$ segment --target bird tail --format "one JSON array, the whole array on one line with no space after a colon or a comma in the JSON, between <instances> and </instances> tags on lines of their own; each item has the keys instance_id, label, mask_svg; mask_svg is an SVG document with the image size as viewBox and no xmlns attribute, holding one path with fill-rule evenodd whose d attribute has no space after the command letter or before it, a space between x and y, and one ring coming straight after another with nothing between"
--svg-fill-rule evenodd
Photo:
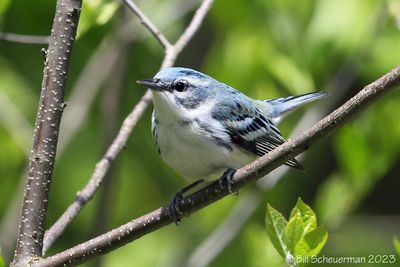
<instances>
[{"instance_id":1,"label":"bird tail","mask_svg":"<svg viewBox=\"0 0 400 267\"><path fill-rule=\"evenodd\" d=\"M280 121L283 117L287 115L298 107L302 105L319 99L327 96L328 94L325 92L315 92L306 94L303 95L286 97L262 101L268 104L269 114L272 120L276 123Z\"/></svg>"}]
</instances>

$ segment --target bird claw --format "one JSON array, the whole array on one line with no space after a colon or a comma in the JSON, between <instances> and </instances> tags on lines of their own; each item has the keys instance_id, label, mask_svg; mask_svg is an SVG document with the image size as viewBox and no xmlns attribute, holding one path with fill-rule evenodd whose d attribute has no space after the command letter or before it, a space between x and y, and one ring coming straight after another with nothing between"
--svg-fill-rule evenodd
<instances>
[{"instance_id":1,"label":"bird claw","mask_svg":"<svg viewBox=\"0 0 400 267\"><path fill-rule=\"evenodd\" d=\"M167 207L167 211L168 215L173 222L177 225L179 225L180 219L178 216L183 214L180 209L179 207L180 203L183 198L183 194L182 191L180 191L176 193L175 194L171 201L168 205Z\"/></svg>"},{"instance_id":2,"label":"bird claw","mask_svg":"<svg viewBox=\"0 0 400 267\"><path fill-rule=\"evenodd\" d=\"M232 168L228 168L230 169L227 169L219 180L219 184L221 188L223 188L227 187L230 194L237 195L239 194L239 192L232 189L233 183L234 185L233 177L237 170Z\"/></svg>"},{"instance_id":3,"label":"bird claw","mask_svg":"<svg viewBox=\"0 0 400 267\"><path fill-rule=\"evenodd\" d=\"M200 184L204 182L204 179L200 179L187 186L181 190L176 193L171 201L168 205L167 208L167 212L170 219L177 225L179 225L180 220L181 221L179 217L184 213L180 210L180 204L183 198L183 195Z\"/></svg>"}]
</instances>

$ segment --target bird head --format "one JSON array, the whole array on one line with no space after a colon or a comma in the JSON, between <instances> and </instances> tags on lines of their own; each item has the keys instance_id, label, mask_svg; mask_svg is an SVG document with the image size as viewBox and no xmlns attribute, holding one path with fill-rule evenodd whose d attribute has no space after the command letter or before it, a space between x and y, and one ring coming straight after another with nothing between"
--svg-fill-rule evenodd
<instances>
[{"instance_id":1,"label":"bird head","mask_svg":"<svg viewBox=\"0 0 400 267\"><path fill-rule=\"evenodd\" d=\"M162 69L151 79L138 80L137 83L145 86L151 89L153 93L153 99L155 110L162 109L166 112L176 111L177 113L181 113L190 110L196 109L206 104L216 96L216 86L218 82L212 78L200 72L188 68L174 67Z\"/></svg>"}]
</instances>

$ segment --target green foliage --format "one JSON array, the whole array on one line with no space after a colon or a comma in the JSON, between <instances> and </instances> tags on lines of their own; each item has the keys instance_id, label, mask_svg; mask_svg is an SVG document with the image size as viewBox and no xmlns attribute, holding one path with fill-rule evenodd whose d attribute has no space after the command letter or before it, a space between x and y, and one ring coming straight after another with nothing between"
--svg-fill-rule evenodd
<instances>
[{"instance_id":1,"label":"green foliage","mask_svg":"<svg viewBox=\"0 0 400 267\"><path fill-rule=\"evenodd\" d=\"M296 262L296 259L302 259L316 255L323 249L328 237L328 233L323 225L317 226L317 219L315 214L312 209L299 198L295 206L292 210L288 222L284 217L284 216L268 204L267 207L266 217L267 231L272 243L281 256L285 259L287 263L297 266L303 266L302 262Z\"/></svg>"},{"instance_id":2,"label":"green foliage","mask_svg":"<svg viewBox=\"0 0 400 267\"><path fill-rule=\"evenodd\" d=\"M5 265L3 257L0 255L0 267L4 267Z\"/></svg>"}]
</instances>

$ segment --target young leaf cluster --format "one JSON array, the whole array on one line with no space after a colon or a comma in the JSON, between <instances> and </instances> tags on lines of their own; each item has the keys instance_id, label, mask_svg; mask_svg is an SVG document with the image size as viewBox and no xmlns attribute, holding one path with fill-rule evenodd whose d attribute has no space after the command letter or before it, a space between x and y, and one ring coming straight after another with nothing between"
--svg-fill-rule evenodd
<instances>
[{"instance_id":1,"label":"young leaf cluster","mask_svg":"<svg viewBox=\"0 0 400 267\"><path fill-rule=\"evenodd\" d=\"M278 211L268 204L266 218L267 232L273 245L286 262L295 266L303 266L307 258L318 255L318 254L324 246L328 238L328 234L324 226L317 224L317 218L313 210L299 198L295 206L292 210L288 220Z\"/></svg>"}]
</instances>

